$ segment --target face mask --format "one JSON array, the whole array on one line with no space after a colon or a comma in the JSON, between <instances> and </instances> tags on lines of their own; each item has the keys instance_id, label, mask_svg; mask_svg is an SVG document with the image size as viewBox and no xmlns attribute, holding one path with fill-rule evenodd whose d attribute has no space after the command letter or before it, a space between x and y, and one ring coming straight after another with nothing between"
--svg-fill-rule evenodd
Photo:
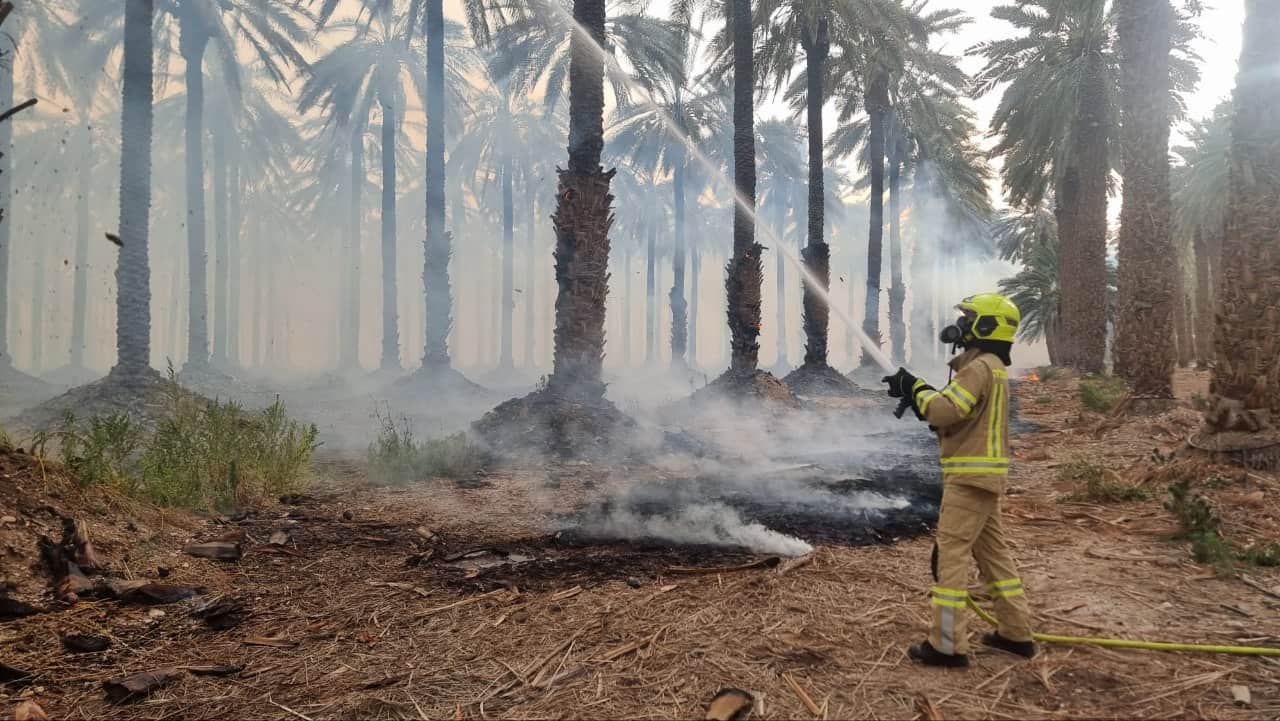
<instances>
[{"instance_id":1,"label":"face mask","mask_svg":"<svg viewBox=\"0 0 1280 721\"><path fill-rule=\"evenodd\" d=\"M941 330L939 338L942 343L947 345L964 346L967 338L969 337L972 329L972 321L966 316L960 316L953 325L946 326Z\"/></svg>"}]
</instances>

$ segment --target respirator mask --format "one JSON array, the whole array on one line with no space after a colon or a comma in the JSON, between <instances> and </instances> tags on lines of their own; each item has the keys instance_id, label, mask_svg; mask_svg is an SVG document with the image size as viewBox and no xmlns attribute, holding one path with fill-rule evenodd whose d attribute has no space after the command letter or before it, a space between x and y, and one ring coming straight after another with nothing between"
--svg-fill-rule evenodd
<instances>
[{"instance_id":1,"label":"respirator mask","mask_svg":"<svg viewBox=\"0 0 1280 721\"><path fill-rule=\"evenodd\" d=\"M961 315L954 324L944 327L941 331L939 337L940 341L944 344L960 347L964 347L966 343L966 338L971 337L973 323L967 316Z\"/></svg>"}]
</instances>

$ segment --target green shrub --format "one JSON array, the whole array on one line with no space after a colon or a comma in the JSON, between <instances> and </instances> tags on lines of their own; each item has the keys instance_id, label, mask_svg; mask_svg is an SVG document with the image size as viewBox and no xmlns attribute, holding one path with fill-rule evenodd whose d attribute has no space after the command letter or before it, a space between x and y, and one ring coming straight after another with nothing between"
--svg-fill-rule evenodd
<instances>
[{"instance_id":1,"label":"green shrub","mask_svg":"<svg viewBox=\"0 0 1280 721\"><path fill-rule=\"evenodd\" d=\"M1050 394L1046 393L1040 395L1036 397L1036 403L1040 405L1048 405L1054 403L1054 397Z\"/></svg>"},{"instance_id":2,"label":"green shrub","mask_svg":"<svg viewBox=\"0 0 1280 721\"><path fill-rule=\"evenodd\" d=\"M1238 554L1239 559L1251 565L1266 567L1275 567L1280 566L1280 542L1272 542L1264 544L1252 545L1241 550Z\"/></svg>"},{"instance_id":3,"label":"green shrub","mask_svg":"<svg viewBox=\"0 0 1280 721\"><path fill-rule=\"evenodd\" d=\"M1034 372L1039 377L1041 381L1051 381L1063 377L1066 373L1065 369L1057 366L1049 365L1045 365L1036 368Z\"/></svg>"},{"instance_id":4,"label":"green shrub","mask_svg":"<svg viewBox=\"0 0 1280 721\"><path fill-rule=\"evenodd\" d=\"M1211 564L1223 571L1230 571L1237 555L1231 546L1220 534L1220 521L1203 496L1191 490L1191 479L1184 478L1169 486L1169 499L1163 504L1175 517L1179 526L1179 538L1190 541L1193 558L1198 562Z\"/></svg>"},{"instance_id":5,"label":"green shrub","mask_svg":"<svg viewBox=\"0 0 1280 721\"><path fill-rule=\"evenodd\" d=\"M1127 386L1123 380L1115 377L1097 377L1089 379L1081 380L1079 384L1079 394L1082 405L1089 410L1105 413L1112 410L1128 392Z\"/></svg>"},{"instance_id":6,"label":"green shrub","mask_svg":"<svg viewBox=\"0 0 1280 721\"><path fill-rule=\"evenodd\" d=\"M473 475L484 467L488 459L487 454L463 432L442 438L417 441L408 418L402 416L398 424L389 414L379 413L377 417L381 425L380 432L368 450L369 471L371 482L382 484L397 484L437 477L457 478Z\"/></svg>"},{"instance_id":7,"label":"green shrub","mask_svg":"<svg viewBox=\"0 0 1280 721\"><path fill-rule=\"evenodd\" d=\"M43 434L38 441L41 452L52 436L59 442L60 459L84 486L109 485L163 504L199 508L224 508L299 490L309 482L306 472L317 444L318 429L313 425L303 425L289 418L280 399L262 411L247 411L235 403L203 402L180 388L171 376L166 390L167 406L164 416L150 429L131 421L123 414L94 417L82 424L68 413L58 434Z\"/></svg>"},{"instance_id":8,"label":"green shrub","mask_svg":"<svg viewBox=\"0 0 1280 721\"><path fill-rule=\"evenodd\" d=\"M1064 500L1080 502L1103 503L1116 503L1146 500L1150 498L1150 492L1143 486L1128 483L1109 477L1107 471L1102 467L1084 460L1074 460L1063 465L1059 470L1058 476L1060 480L1078 483L1083 482L1084 488L1066 496Z\"/></svg>"},{"instance_id":9,"label":"green shrub","mask_svg":"<svg viewBox=\"0 0 1280 721\"><path fill-rule=\"evenodd\" d=\"M1198 411L1207 411L1209 404L1208 399L1202 394L1198 392L1194 392L1191 397L1190 400L1192 408Z\"/></svg>"}]
</instances>

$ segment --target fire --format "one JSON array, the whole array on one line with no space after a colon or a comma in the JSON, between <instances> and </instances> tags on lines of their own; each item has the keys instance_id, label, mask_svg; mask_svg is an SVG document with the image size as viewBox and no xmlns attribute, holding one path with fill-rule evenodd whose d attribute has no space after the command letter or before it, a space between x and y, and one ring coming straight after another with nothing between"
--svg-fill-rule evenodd
<instances>
[{"instance_id":1,"label":"fire","mask_svg":"<svg viewBox=\"0 0 1280 721\"><path fill-rule=\"evenodd\" d=\"M1038 373L1034 371L1022 376L1022 380L1034 382L1039 382L1041 379Z\"/></svg>"}]
</instances>

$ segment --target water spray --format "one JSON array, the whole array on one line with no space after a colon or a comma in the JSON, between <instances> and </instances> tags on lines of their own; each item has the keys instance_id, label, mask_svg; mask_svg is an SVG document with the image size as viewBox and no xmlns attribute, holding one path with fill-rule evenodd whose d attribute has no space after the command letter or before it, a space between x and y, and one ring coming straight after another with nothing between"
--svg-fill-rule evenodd
<instances>
[{"instance_id":1,"label":"water spray","mask_svg":"<svg viewBox=\"0 0 1280 721\"><path fill-rule=\"evenodd\" d=\"M827 307L857 338L864 351L886 372L894 372L896 367L878 345L871 340L853 320L831 301L830 294L804 264L772 231L767 224L760 222L754 202L744 197L727 174L702 151L697 145L653 99L648 90L639 84L630 73L625 72L608 51L598 43L589 30L582 25L556 0L549 4L568 21L601 59L602 64L610 65L624 81L630 91L636 92L661 123L708 172L710 177L718 180L729 189L737 207L750 215L758 232L762 231L766 241L793 264L813 292L817 293ZM898 415L905 410L900 407Z\"/></svg>"}]
</instances>

